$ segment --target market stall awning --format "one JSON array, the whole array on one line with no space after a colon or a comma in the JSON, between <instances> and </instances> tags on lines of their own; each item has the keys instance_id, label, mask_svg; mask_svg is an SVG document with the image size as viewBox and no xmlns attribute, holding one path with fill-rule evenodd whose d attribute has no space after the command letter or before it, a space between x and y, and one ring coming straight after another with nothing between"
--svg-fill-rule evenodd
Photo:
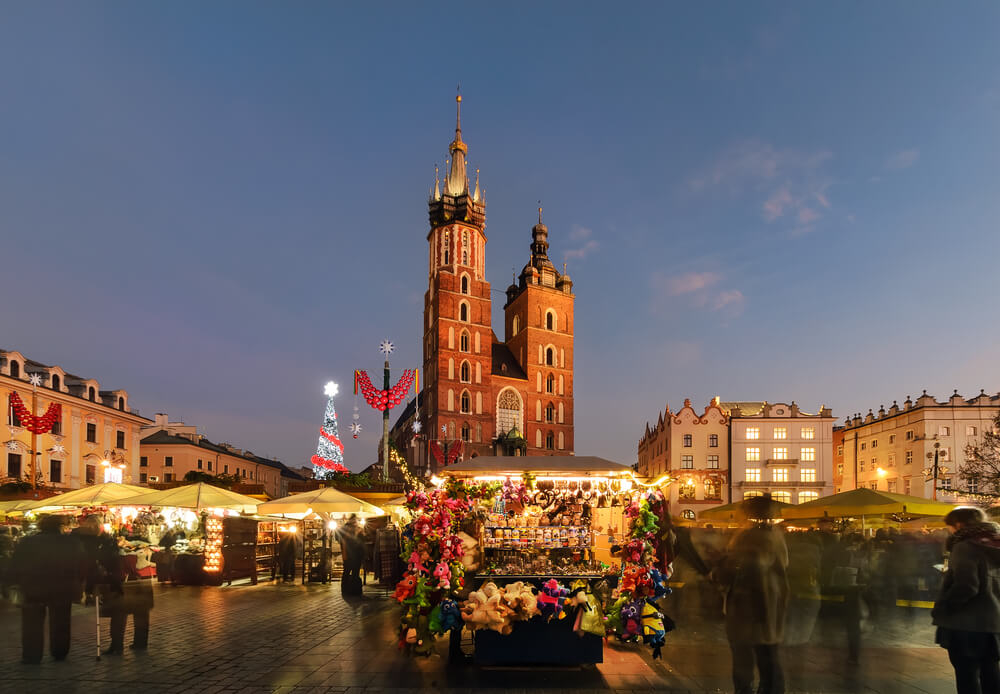
<instances>
[{"instance_id":1,"label":"market stall awning","mask_svg":"<svg viewBox=\"0 0 1000 694\"><path fill-rule=\"evenodd\" d=\"M699 520L712 520L738 522L746 521L747 517L743 509L743 502L740 501L709 508L703 511L697 513ZM772 518L787 518L786 510L794 505L771 499L771 514Z\"/></svg>"},{"instance_id":2,"label":"market stall awning","mask_svg":"<svg viewBox=\"0 0 1000 694\"><path fill-rule=\"evenodd\" d=\"M384 515L386 513L381 508L331 487L324 487L318 489L281 498L262 503L257 508L257 513L265 515L304 514L310 513L329 514L356 514L363 517Z\"/></svg>"},{"instance_id":3,"label":"market stall awning","mask_svg":"<svg viewBox=\"0 0 1000 694\"><path fill-rule=\"evenodd\" d=\"M493 475L520 475L526 472L537 474L575 476L628 476L633 472L630 466L594 456L478 456L443 468L439 474L462 477Z\"/></svg>"},{"instance_id":4,"label":"market stall awning","mask_svg":"<svg viewBox=\"0 0 1000 694\"><path fill-rule=\"evenodd\" d=\"M917 497L863 488L859 488L824 497L791 507L785 511L785 519L813 519L827 517L835 518L892 515L943 517L954 508L953 504Z\"/></svg>"},{"instance_id":5,"label":"market stall awning","mask_svg":"<svg viewBox=\"0 0 1000 694\"><path fill-rule=\"evenodd\" d=\"M179 487L156 491L117 500L106 504L117 506L150 506L183 508L195 510L202 510L215 508L253 513L261 502L256 499L205 483L197 483Z\"/></svg>"},{"instance_id":6,"label":"market stall awning","mask_svg":"<svg viewBox=\"0 0 1000 694\"><path fill-rule=\"evenodd\" d=\"M106 505L110 502L150 492L149 488L119 483L102 483L67 492L43 499L34 500L16 507L18 511L35 510L50 508L85 507Z\"/></svg>"}]
</instances>

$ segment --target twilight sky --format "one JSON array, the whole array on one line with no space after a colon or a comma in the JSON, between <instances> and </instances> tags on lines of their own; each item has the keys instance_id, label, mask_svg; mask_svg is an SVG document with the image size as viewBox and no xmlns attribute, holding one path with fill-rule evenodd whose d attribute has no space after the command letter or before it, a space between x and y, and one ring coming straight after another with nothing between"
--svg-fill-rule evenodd
<instances>
[{"instance_id":1,"label":"twilight sky","mask_svg":"<svg viewBox=\"0 0 1000 694\"><path fill-rule=\"evenodd\" d=\"M912 395L1000 391L997 271L1000 243L1000 5L994 2L907 2L645 4L507 3L484 9L473 3L8 3L0 29L0 346L130 392L132 406L196 424L209 436L298 466L315 451L327 379L342 383L338 406L349 466L358 470L375 459L381 420L362 403L362 437L349 438L351 370L380 368L379 342L387 336L397 344L393 367L419 366L422 299L426 286L427 194L453 134L455 85L463 88L463 135L487 192L487 275L498 291L526 261L537 201L542 200L555 263L568 262L576 293L576 451L631 463L645 422L689 396L700 407L711 398L794 401L810 412L827 403L838 417ZM494 324L501 331L502 294L495 294Z\"/></svg>"}]
</instances>

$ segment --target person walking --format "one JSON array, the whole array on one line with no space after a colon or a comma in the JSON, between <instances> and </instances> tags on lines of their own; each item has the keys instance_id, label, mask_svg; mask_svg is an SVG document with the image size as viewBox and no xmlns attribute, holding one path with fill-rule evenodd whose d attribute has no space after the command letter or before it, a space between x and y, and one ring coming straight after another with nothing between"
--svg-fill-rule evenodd
<instances>
[{"instance_id":1,"label":"person walking","mask_svg":"<svg viewBox=\"0 0 1000 694\"><path fill-rule=\"evenodd\" d=\"M60 661L66 658L70 649L71 604L80 599L85 559L83 549L78 539L63 533L63 518L52 514L39 519L39 533L23 538L15 548L11 563L12 580L19 586L23 596L22 615L22 663L39 664L43 654L45 617L48 612L50 652L55 660Z\"/></svg>"},{"instance_id":2,"label":"person walking","mask_svg":"<svg viewBox=\"0 0 1000 694\"><path fill-rule=\"evenodd\" d=\"M1000 691L1000 526L988 521L980 508L961 507L953 510L945 517L945 523L953 532L946 544L949 556L939 595L932 612L933 624L937 626L935 641L947 650L955 671L958 694L994 694Z\"/></svg>"},{"instance_id":3,"label":"person walking","mask_svg":"<svg viewBox=\"0 0 1000 694\"><path fill-rule=\"evenodd\" d=\"M789 589L787 576L788 552L782 532L767 523L774 516L769 494L744 500L743 510L754 526L740 532L730 542L727 553L713 573L723 590L726 631L732 654L732 675L736 694L753 694L754 670L759 672L758 694L783 694L785 682L779 655L779 646L783 640Z\"/></svg>"},{"instance_id":4,"label":"person walking","mask_svg":"<svg viewBox=\"0 0 1000 694\"><path fill-rule=\"evenodd\" d=\"M360 570L364 561L365 545L360 536L360 530L357 516L352 514L348 520L338 529L336 537L340 545L343 564L343 573L341 581L342 596L357 596L362 594L362 584L360 576Z\"/></svg>"}]
</instances>

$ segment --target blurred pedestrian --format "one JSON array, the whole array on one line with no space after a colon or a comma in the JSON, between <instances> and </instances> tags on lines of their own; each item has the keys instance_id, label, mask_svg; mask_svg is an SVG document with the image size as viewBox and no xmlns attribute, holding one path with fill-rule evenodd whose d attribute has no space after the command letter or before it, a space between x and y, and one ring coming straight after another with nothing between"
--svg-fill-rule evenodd
<instances>
[{"instance_id":1,"label":"blurred pedestrian","mask_svg":"<svg viewBox=\"0 0 1000 694\"><path fill-rule=\"evenodd\" d=\"M294 580L296 558L298 557L300 547L296 530L296 526L292 525L288 532L283 532L280 538L278 548L278 566L282 580L286 582Z\"/></svg>"},{"instance_id":2,"label":"blurred pedestrian","mask_svg":"<svg viewBox=\"0 0 1000 694\"><path fill-rule=\"evenodd\" d=\"M48 612L50 652L55 660L65 660L70 648L70 627L71 605L80 599L84 562L84 551L78 539L63 533L63 517L52 515L39 519L39 533L23 538L15 549L11 564L12 579L20 588L23 597L22 612L22 663L38 664L42 658L44 643L44 621Z\"/></svg>"},{"instance_id":3,"label":"blurred pedestrian","mask_svg":"<svg viewBox=\"0 0 1000 694\"><path fill-rule=\"evenodd\" d=\"M737 534L730 543L727 554L713 574L724 591L726 631L732 653L732 675L736 694L754 694L755 667L760 676L756 694L783 694L785 683L779 655L779 645L783 640L789 589L787 576L788 552L782 532L769 523L775 512L769 495L747 499L743 503L744 513L754 526Z\"/></svg>"},{"instance_id":4,"label":"blurred pedestrian","mask_svg":"<svg viewBox=\"0 0 1000 694\"><path fill-rule=\"evenodd\" d=\"M1000 691L1000 526L987 521L983 511L973 507L955 508L945 518L945 524L954 531L945 545L950 553L939 596L932 611L933 622L937 627L936 642L948 650L949 658L955 670L957 694L994 694Z\"/></svg>"},{"instance_id":5,"label":"blurred pedestrian","mask_svg":"<svg viewBox=\"0 0 1000 694\"><path fill-rule=\"evenodd\" d=\"M340 544L343 564L343 573L341 581L342 596L356 596L362 594L362 584L360 576L360 570L364 560L365 545L360 535L360 528L357 516L353 513L349 518L337 531L337 539Z\"/></svg>"}]
</instances>

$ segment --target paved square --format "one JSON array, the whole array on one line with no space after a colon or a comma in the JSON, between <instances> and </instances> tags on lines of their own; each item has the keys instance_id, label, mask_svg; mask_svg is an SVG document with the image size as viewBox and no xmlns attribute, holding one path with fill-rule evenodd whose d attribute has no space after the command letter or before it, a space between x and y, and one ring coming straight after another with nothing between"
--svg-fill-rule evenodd
<instances>
[{"instance_id":1,"label":"paved square","mask_svg":"<svg viewBox=\"0 0 1000 694\"><path fill-rule=\"evenodd\" d=\"M359 694L386 692L402 694L419 689L465 693L480 689L506 690L731 692L729 652L719 622L678 616L679 630L669 635L662 662L651 661L646 647L608 643L604 663L594 668L576 669L450 667L441 655L414 660L396 651L397 606L381 592L368 589L364 599L348 602L340 597L338 584L305 586L260 584L213 588L157 586L149 652L95 659L96 628L93 608L74 607L72 648L67 662L57 663L47 656L39 667L20 665L20 615L16 607L0 602L0 690L7 692L86 692L148 694L175 692L323 692ZM784 648L789 692L949 694L955 690L945 651L934 646L927 610L898 614L866 635L861 666L848 666L836 612L820 621L811 644ZM109 624L101 622L105 646ZM438 651L444 653L447 641L441 638Z\"/></svg>"}]
</instances>

